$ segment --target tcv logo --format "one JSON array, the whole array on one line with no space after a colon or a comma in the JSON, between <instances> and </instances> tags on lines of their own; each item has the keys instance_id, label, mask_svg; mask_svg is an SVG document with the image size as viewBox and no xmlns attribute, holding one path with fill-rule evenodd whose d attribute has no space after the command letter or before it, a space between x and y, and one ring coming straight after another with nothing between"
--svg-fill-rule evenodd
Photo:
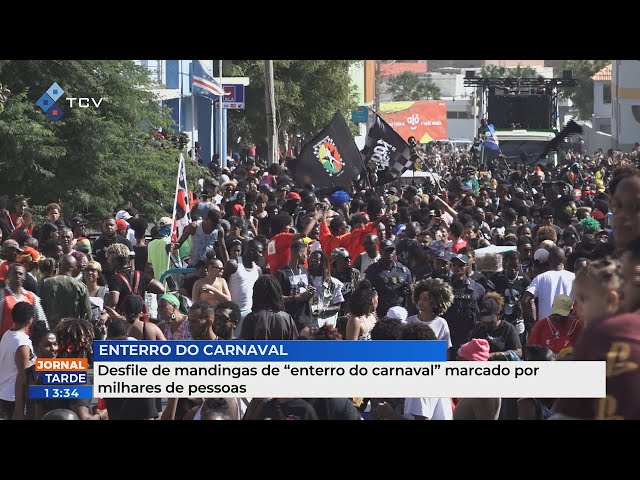
<instances>
[{"instance_id":1,"label":"tcv logo","mask_svg":"<svg viewBox=\"0 0 640 480\"><path fill-rule=\"evenodd\" d=\"M37 104L49 117L53 122L58 120L65 114L61 108L56 102L62 98L64 91L55 81L44 94L38 99ZM67 97L63 99L69 104L69 108L89 108L91 107L98 108L105 99L101 98L97 99L89 97Z\"/></svg>"}]
</instances>

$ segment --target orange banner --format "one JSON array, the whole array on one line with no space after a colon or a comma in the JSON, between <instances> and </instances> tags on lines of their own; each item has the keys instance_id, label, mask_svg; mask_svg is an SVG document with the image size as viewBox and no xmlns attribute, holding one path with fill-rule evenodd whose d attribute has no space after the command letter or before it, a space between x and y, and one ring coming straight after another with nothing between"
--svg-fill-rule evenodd
<instances>
[{"instance_id":1,"label":"orange banner","mask_svg":"<svg viewBox=\"0 0 640 480\"><path fill-rule=\"evenodd\" d=\"M448 138L447 133L447 113L446 102L442 101L432 100L430 101L417 101L381 103L379 115L406 141L412 136L420 143L427 143L433 140L445 140Z\"/></svg>"},{"instance_id":2,"label":"orange banner","mask_svg":"<svg viewBox=\"0 0 640 480\"><path fill-rule=\"evenodd\" d=\"M88 368L88 362L86 358L36 358L35 369L37 371L86 371Z\"/></svg>"}]
</instances>

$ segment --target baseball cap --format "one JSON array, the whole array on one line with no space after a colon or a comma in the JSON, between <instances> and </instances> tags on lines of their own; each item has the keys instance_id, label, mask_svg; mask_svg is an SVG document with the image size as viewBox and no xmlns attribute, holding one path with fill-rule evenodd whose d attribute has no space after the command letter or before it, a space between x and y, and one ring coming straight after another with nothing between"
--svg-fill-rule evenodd
<instances>
[{"instance_id":1,"label":"baseball cap","mask_svg":"<svg viewBox=\"0 0 640 480\"><path fill-rule=\"evenodd\" d=\"M408 312L404 307L398 306L394 306L388 309L386 316L387 318L400 320L403 323L405 323L408 316Z\"/></svg>"},{"instance_id":2,"label":"baseball cap","mask_svg":"<svg viewBox=\"0 0 640 480\"><path fill-rule=\"evenodd\" d=\"M123 219L117 219L116 221L117 229L120 230L125 230L129 227L128 226L127 222Z\"/></svg>"},{"instance_id":3,"label":"baseball cap","mask_svg":"<svg viewBox=\"0 0 640 480\"><path fill-rule=\"evenodd\" d=\"M78 216L74 216L70 221L70 224L72 228L74 228L78 226L84 226L88 225L88 220L81 216L77 215Z\"/></svg>"},{"instance_id":4,"label":"baseball cap","mask_svg":"<svg viewBox=\"0 0 640 480\"><path fill-rule=\"evenodd\" d=\"M549 251L543 248L540 248L535 251L534 256L534 260L540 263L545 263L548 261L549 257Z\"/></svg>"},{"instance_id":5,"label":"baseball cap","mask_svg":"<svg viewBox=\"0 0 640 480\"><path fill-rule=\"evenodd\" d=\"M469 361L486 361L489 359L490 349L489 342L485 339L474 339L462 345L458 350L457 355L464 360Z\"/></svg>"},{"instance_id":6,"label":"baseball cap","mask_svg":"<svg viewBox=\"0 0 640 480\"><path fill-rule=\"evenodd\" d=\"M452 253L445 249L441 249L443 250L438 250L435 255L435 259L442 260L448 262L450 262L452 258Z\"/></svg>"},{"instance_id":7,"label":"baseball cap","mask_svg":"<svg viewBox=\"0 0 640 480\"><path fill-rule=\"evenodd\" d=\"M394 251L396 247L395 248L395 244L390 240L386 239L381 242L381 248L380 246L381 251Z\"/></svg>"},{"instance_id":8,"label":"baseball cap","mask_svg":"<svg viewBox=\"0 0 640 480\"><path fill-rule=\"evenodd\" d=\"M398 191L396 187L389 187L386 192L389 194L395 195L399 192Z\"/></svg>"},{"instance_id":9,"label":"baseball cap","mask_svg":"<svg viewBox=\"0 0 640 480\"><path fill-rule=\"evenodd\" d=\"M469 257L463 254L458 254L452 256L451 260L457 260L466 265L467 263L468 265Z\"/></svg>"},{"instance_id":10,"label":"baseball cap","mask_svg":"<svg viewBox=\"0 0 640 480\"><path fill-rule=\"evenodd\" d=\"M591 217L596 219L597 220L602 220L605 218L605 214L601 211L596 209L591 213Z\"/></svg>"},{"instance_id":11,"label":"baseball cap","mask_svg":"<svg viewBox=\"0 0 640 480\"><path fill-rule=\"evenodd\" d=\"M19 245L17 241L12 239L8 239L3 242L2 247L5 248L13 248L20 252L22 252L22 250Z\"/></svg>"},{"instance_id":12,"label":"baseball cap","mask_svg":"<svg viewBox=\"0 0 640 480\"><path fill-rule=\"evenodd\" d=\"M82 238L77 241L73 249L84 253L91 253L91 243L89 239L87 238Z\"/></svg>"},{"instance_id":13,"label":"baseball cap","mask_svg":"<svg viewBox=\"0 0 640 480\"><path fill-rule=\"evenodd\" d=\"M25 247L22 251L22 253L17 257L17 261L21 263L28 263L37 262L41 259L41 255L38 251L31 247Z\"/></svg>"},{"instance_id":14,"label":"baseball cap","mask_svg":"<svg viewBox=\"0 0 640 480\"><path fill-rule=\"evenodd\" d=\"M121 210L117 212L116 216L116 220L120 220L121 219L126 221L127 220L131 219L133 217L125 210Z\"/></svg>"},{"instance_id":15,"label":"baseball cap","mask_svg":"<svg viewBox=\"0 0 640 480\"><path fill-rule=\"evenodd\" d=\"M161 227L169 226L172 225L173 222L171 218L167 217L161 217L158 222L158 226Z\"/></svg>"},{"instance_id":16,"label":"baseball cap","mask_svg":"<svg viewBox=\"0 0 640 480\"><path fill-rule=\"evenodd\" d=\"M480 321L485 322L489 322L494 320L496 315L500 314L500 307L494 298L488 298L481 301L479 305L478 317Z\"/></svg>"},{"instance_id":17,"label":"baseball cap","mask_svg":"<svg viewBox=\"0 0 640 480\"><path fill-rule=\"evenodd\" d=\"M334 249L331 253L331 256L332 262L339 258L342 258L349 259L350 256L348 251L344 248L343 247L339 247Z\"/></svg>"},{"instance_id":18,"label":"baseball cap","mask_svg":"<svg viewBox=\"0 0 640 480\"><path fill-rule=\"evenodd\" d=\"M446 249L444 241L437 240L432 242L431 243L428 247L430 250L436 253L439 251Z\"/></svg>"},{"instance_id":19,"label":"baseball cap","mask_svg":"<svg viewBox=\"0 0 640 480\"><path fill-rule=\"evenodd\" d=\"M300 195L296 192L290 192L286 195L286 199L288 200L292 200L301 201L301 199Z\"/></svg>"},{"instance_id":20,"label":"baseball cap","mask_svg":"<svg viewBox=\"0 0 640 480\"><path fill-rule=\"evenodd\" d=\"M571 312L573 305L573 299L567 295L562 294L556 296L553 301L552 308L552 313L564 317L568 316Z\"/></svg>"}]
</instances>

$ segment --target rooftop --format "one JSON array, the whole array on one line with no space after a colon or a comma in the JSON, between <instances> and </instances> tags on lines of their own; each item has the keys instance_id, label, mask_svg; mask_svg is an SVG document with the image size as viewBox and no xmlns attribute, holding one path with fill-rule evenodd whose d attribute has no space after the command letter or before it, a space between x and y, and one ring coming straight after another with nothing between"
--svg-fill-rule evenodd
<instances>
[{"instance_id":1,"label":"rooftop","mask_svg":"<svg viewBox=\"0 0 640 480\"><path fill-rule=\"evenodd\" d=\"M397 75L406 72L411 72L419 74L427 72L427 63L412 63L396 62L394 63L384 63L380 64L380 75L384 77L387 76Z\"/></svg>"},{"instance_id":2,"label":"rooftop","mask_svg":"<svg viewBox=\"0 0 640 480\"><path fill-rule=\"evenodd\" d=\"M590 78L593 80L596 81L611 81L612 77L612 68L611 63L603 68Z\"/></svg>"}]
</instances>

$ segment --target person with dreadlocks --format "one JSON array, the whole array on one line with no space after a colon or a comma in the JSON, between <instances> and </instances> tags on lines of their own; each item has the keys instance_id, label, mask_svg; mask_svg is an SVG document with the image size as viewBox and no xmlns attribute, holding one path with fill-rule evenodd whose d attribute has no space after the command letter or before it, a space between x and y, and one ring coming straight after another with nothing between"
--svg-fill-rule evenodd
<instances>
[{"instance_id":1,"label":"person with dreadlocks","mask_svg":"<svg viewBox=\"0 0 640 480\"><path fill-rule=\"evenodd\" d=\"M23 389L26 400L26 414L25 418L31 420L39 420L47 413L52 410L60 408L60 404L61 400L55 399L28 399L28 389L29 385L43 385L43 380L39 373L35 371L35 364L26 369L23 385L19 388ZM55 333L47 327L45 323L41 321L33 322L30 336L33 346L33 350L36 358L56 358L58 354L58 343Z\"/></svg>"},{"instance_id":2,"label":"person with dreadlocks","mask_svg":"<svg viewBox=\"0 0 640 480\"><path fill-rule=\"evenodd\" d=\"M94 329L92 325L88 320L75 318L65 318L60 321L55 330L56 337L58 341L58 358L91 358L93 354ZM96 409L92 414L90 406L90 400L86 399L70 399L65 401L66 403L65 407L77 414L81 420L104 420L108 419L107 411Z\"/></svg>"},{"instance_id":3,"label":"person with dreadlocks","mask_svg":"<svg viewBox=\"0 0 640 480\"><path fill-rule=\"evenodd\" d=\"M336 325L339 312L344 299L342 292L343 283L332 276L329 267L329 262L326 254L319 250L312 252L309 256L309 276L315 288L315 292L311 302L311 313L317 320L317 327L321 327L325 324Z\"/></svg>"},{"instance_id":4,"label":"person with dreadlocks","mask_svg":"<svg viewBox=\"0 0 640 480\"><path fill-rule=\"evenodd\" d=\"M242 323L240 339L245 340L294 340L298 338L298 330L292 316L285 311L282 289L277 279L271 275L262 275L257 280L253 288L252 310Z\"/></svg>"}]
</instances>

